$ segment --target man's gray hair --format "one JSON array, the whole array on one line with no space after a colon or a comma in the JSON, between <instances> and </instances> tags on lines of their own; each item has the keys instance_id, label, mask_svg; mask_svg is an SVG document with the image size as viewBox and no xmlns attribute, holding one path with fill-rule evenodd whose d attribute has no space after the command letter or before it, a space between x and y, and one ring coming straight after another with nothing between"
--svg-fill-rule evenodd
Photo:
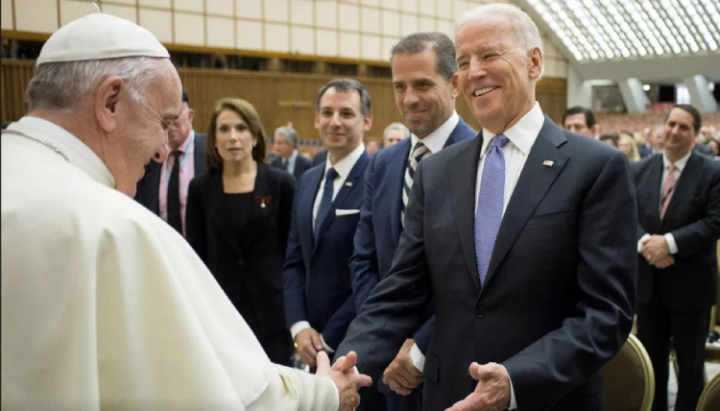
<instances>
[{"instance_id":1,"label":"man's gray hair","mask_svg":"<svg viewBox=\"0 0 720 411\"><path fill-rule=\"evenodd\" d=\"M455 49L453 42L447 35L435 32L412 33L404 38L391 49L391 61L397 55L411 55L421 53L427 50L432 50L436 58L436 72L442 76L445 80L450 80L457 71L457 67Z\"/></svg>"},{"instance_id":2,"label":"man's gray hair","mask_svg":"<svg viewBox=\"0 0 720 411\"><path fill-rule=\"evenodd\" d=\"M455 33L457 34L461 27L467 23L478 18L483 15L489 13L500 13L510 16L516 37L518 41L520 49L524 52L537 47L544 54L542 47L542 39L538 27L531 17L519 8L513 5L500 3L502 4L492 4L482 5L468 10L460 14L457 19L455 25Z\"/></svg>"},{"instance_id":3,"label":"man's gray hair","mask_svg":"<svg viewBox=\"0 0 720 411\"><path fill-rule=\"evenodd\" d=\"M275 129L275 136L280 135L284 136L286 141L296 148L298 147L298 143L299 137L297 131L291 127L285 126Z\"/></svg>"},{"instance_id":4,"label":"man's gray hair","mask_svg":"<svg viewBox=\"0 0 720 411\"><path fill-rule=\"evenodd\" d=\"M316 96L315 105L315 111L320 113L320 102L322 97L330 88L334 88L336 91L343 92L356 91L360 94L362 115L366 116L371 114L371 100L368 92L364 85L355 79L345 78L340 78L338 79L333 79L321 87Z\"/></svg>"},{"instance_id":5,"label":"man's gray hair","mask_svg":"<svg viewBox=\"0 0 720 411\"><path fill-rule=\"evenodd\" d=\"M146 100L146 92L149 85L161 72L160 63L163 59L148 57L132 57L128 58L40 64L26 91L26 97L29 111L38 108L71 113L78 110L87 92L98 86L104 80L112 76L117 76L123 79L131 98L138 103L145 104Z\"/></svg>"},{"instance_id":6,"label":"man's gray hair","mask_svg":"<svg viewBox=\"0 0 720 411\"><path fill-rule=\"evenodd\" d=\"M383 140L387 142L388 134L391 130L399 130L403 131L405 137L403 138L407 138L410 137L411 132L410 131L403 123L395 122L387 126L384 131L383 136Z\"/></svg>"}]
</instances>

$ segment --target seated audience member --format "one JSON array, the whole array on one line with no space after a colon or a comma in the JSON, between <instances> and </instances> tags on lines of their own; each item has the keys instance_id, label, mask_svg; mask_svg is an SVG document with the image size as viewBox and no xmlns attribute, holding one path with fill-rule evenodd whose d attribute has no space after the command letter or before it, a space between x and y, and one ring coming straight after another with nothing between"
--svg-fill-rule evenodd
<instances>
[{"instance_id":1,"label":"seated audience member","mask_svg":"<svg viewBox=\"0 0 720 411\"><path fill-rule=\"evenodd\" d=\"M599 133L599 125L596 121L595 116L592 110L579 106L568 108L563 117L562 124L565 129L575 133L595 138Z\"/></svg>"},{"instance_id":2,"label":"seated audience member","mask_svg":"<svg viewBox=\"0 0 720 411\"><path fill-rule=\"evenodd\" d=\"M620 138L618 134L605 134L599 137L600 141L604 142L616 148L620 147L619 146L619 140Z\"/></svg>"},{"instance_id":3,"label":"seated audience member","mask_svg":"<svg viewBox=\"0 0 720 411\"><path fill-rule=\"evenodd\" d=\"M402 123L396 122L389 125L385 128L383 137L384 141L384 148L388 148L411 136L410 130Z\"/></svg>"},{"instance_id":4,"label":"seated audience member","mask_svg":"<svg viewBox=\"0 0 720 411\"><path fill-rule=\"evenodd\" d=\"M625 153L630 161L633 162L639 161L641 157L640 156L638 151L638 147L635 140L632 135L628 132L621 132L619 135L618 148Z\"/></svg>"},{"instance_id":5,"label":"seated audience member","mask_svg":"<svg viewBox=\"0 0 720 411\"><path fill-rule=\"evenodd\" d=\"M265 164L266 153L265 134L255 108L245 100L229 98L220 100L216 105L208 128L206 161L209 172L191 181L188 196L187 219L187 240L209 269L236 308L247 322L272 362L284 365L289 364L292 353L292 340L285 324L282 270L290 227L295 181L290 174Z\"/></svg>"}]
</instances>

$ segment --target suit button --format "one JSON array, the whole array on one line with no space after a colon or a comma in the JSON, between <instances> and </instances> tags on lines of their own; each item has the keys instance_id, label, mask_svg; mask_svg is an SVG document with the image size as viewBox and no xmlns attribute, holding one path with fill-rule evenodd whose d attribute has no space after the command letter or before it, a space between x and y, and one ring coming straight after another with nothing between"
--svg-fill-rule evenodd
<instances>
[{"instance_id":1,"label":"suit button","mask_svg":"<svg viewBox=\"0 0 720 411\"><path fill-rule=\"evenodd\" d=\"M477 318L483 318L485 314L485 311L483 307L476 307L475 314Z\"/></svg>"}]
</instances>

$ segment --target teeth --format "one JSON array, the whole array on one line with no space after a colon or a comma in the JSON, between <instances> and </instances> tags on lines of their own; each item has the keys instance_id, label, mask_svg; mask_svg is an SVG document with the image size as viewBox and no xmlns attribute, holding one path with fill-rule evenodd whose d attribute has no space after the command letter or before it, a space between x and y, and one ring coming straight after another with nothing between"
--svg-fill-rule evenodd
<instances>
[{"instance_id":1,"label":"teeth","mask_svg":"<svg viewBox=\"0 0 720 411\"><path fill-rule=\"evenodd\" d=\"M476 90L474 94L476 95L474 96L480 96L485 94L495 89L495 87L487 87L487 88Z\"/></svg>"}]
</instances>

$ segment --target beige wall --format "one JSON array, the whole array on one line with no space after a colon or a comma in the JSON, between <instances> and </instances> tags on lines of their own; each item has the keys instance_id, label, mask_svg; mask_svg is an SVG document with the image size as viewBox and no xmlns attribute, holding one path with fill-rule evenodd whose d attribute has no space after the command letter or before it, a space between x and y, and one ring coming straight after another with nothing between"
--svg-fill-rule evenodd
<instances>
[{"instance_id":1,"label":"beige wall","mask_svg":"<svg viewBox=\"0 0 720 411\"><path fill-rule=\"evenodd\" d=\"M466 0L96 0L102 11L131 20L150 30L164 43L179 45L338 57L374 61L388 61L391 47L403 36L418 31L440 31L453 38L453 22L457 14L480 3L500 2L511 3L510 1ZM96 10L89 0L2 0L2 29L38 33L52 33L60 26ZM546 58L545 77L567 78L567 63L545 36L544 43Z\"/></svg>"}]
</instances>

